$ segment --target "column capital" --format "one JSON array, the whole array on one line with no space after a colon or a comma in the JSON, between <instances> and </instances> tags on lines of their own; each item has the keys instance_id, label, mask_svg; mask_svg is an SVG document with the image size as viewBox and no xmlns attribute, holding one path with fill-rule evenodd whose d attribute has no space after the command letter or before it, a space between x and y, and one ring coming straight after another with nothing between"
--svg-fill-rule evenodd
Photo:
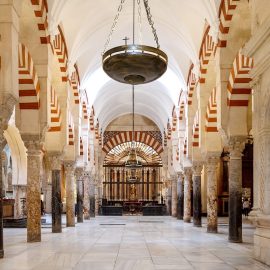
<instances>
[{"instance_id":1,"label":"column capital","mask_svg":"<svg viewBox=\"0 0 270 270\"><path fill-rule=\"evenodd\" d=\"M48 155L48 157L50 164L52 170L61 170L61 166L63 157L61 152L49 152Z\"/></svg>"},{"instance_id":2,"label":"column capital","mask_svg":"<svg viewBox=\"0 0 270 270\"><path fill-rule=\"evenodd\" d=\"M184 172L182 171L177 173L178 179L179 180L184 178Z\"/></svg>"},{"instance_id":3,"label":"column capital","mask_svg":"<svg viewBox=\"0 0 270 270\"><path fill-rule=\"evenodd\" d=\"M67 174L73 174L75 169L75 161L69 160L70 161L65 160L63 163Z\"/></svg>"},{"instance_id":4,"label":"column capital","mask_svg":"<svg viewBox=\"0 0 270 270\"><path fill-rule=\"evenodd\" d=\"M84 176L84 168L82 167L76 167L75 171L76 179L77 180L82 180L82 179Z\"/></svg>"},{"instance_id":5,"label":"column capital","mask_svg":"<svg viewBox=\"0 0 270 270\"><path fill-rule=\"evenodd\" d=\"M230 159L241 159L242 157L242 153L245 147L245 143L247 138L246 136L231 136L229 140L229 145Z\"/></svg>"},{"instance_id":6,"label":"column capital","mask_svg":"<svg viewBox=\"0 0 270 270\"><path fill-rule=\"evenodd\" d=\"M190 175L191 177L192 173L192 167L184 167L184 174L186 175Z\"/></svg>"},{"instance_id":7,"label":"column capital","mask_svg":"<svg viewBox=\"0 0 270 270\"><path fill-rule=\"evenodd\" d=\"M216 171L218 164L220 161L220 153L214 153L207 155L207 159L206 166L208 172L212 172Z\"/></svg>"},{"instance_id":8,"label":"column capital","mask_svg":"<svg viewBox=\"0 0 270 270\"><path fill-rule=\"evenodd\" d=\"M193 161L192 171L194 176L201 176L201 174L203 167L203 162L201 161Z\"/></svg>"},{"instance_id":9,"label":"column capital","mask_svg":"<svg viewBox=\"0 0 270 270\"><path fill-rule=\"evenodd\" d=\"M33 156L37 156L41 155L41 145L40 136L36 134L22 134L22 139L27 150L27 154Z\"/></svg>"}]
</instances>

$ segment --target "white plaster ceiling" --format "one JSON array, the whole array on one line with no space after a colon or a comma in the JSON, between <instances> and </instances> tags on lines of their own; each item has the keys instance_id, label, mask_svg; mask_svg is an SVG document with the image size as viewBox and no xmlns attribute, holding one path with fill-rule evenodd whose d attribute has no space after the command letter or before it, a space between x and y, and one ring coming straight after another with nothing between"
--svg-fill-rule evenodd
<instances>
[{"instance_id":1,"label":"white plaster ceiling","mask_svg":"<svg viewBox=\"0 0 270 270\"><path fill-rule=\"evenodd\" d=\"M69 65L78 64L81 81L81 88L86 89L90 102L89 106L94 105L96 116L99 120L100 126L104 131L109 123L118 116L131 112L131 86L116 82L108 78L101 68L101 55L117 10L120 0L48 0L49 8L49 18L50 32L54 34L59 23L64 32L69 54ZM171 114L173 106L177 105L180 89L186 90L186 81L190 63L199 64L198 54L206 21L211 25L212 29L217 30L219 0L149 0L149 3L157 31L161 48L166 52L169 58L168 72L158 81L135 87L135 112L148 117L156 123L162 131L166 127L167 121ZM132 0L126 0L117 27L114 32L109 48L123 44L122 39L126 36L132 39ZM146 19L145 11L143 10L142 17L143 21L142 28L142 36L143 44L155 46L152 34ZM138 42L138 26L135 38Z\"/></svg>"}]
</instances>

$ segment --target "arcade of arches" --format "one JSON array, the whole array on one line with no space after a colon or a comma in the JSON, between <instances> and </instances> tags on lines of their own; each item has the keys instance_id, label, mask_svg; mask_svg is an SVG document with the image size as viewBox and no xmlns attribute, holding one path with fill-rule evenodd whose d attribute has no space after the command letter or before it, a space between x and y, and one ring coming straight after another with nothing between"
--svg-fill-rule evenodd
<instances>
[{"instance_id":1,"label":"arcade of arches","mask_svg":"<svg viewBox=\"0 0 270 270\"><path fill-rule=\"evenodd\" d=\"M102 71L101 54L120 0L71 0L0 0L0 165L0 190L3 190L0 206L0 257L5 261L3 242L7 242L5 226L26 226L27 242L42 242L41 214L41 199L45 214L52 216L52 233L62 233L61 213L66 213L66 227L72 227L100 215L164 215L182 224L200 227L204 216L205 235L210 237L219 232L218 217L228 219L228 242L242 243L242 204L247 200L250 206L248 221L254 228L253 258L270 266L270 13L270 0L155 0L149 2L162 49L167 53L169 61L167 72L156 81L135 87L135 125L134 140L138 160L142 166L135 169L126 168L125 163L132 147L132 94L130 86L112 80ZM132 1L126 0L111 42L110 47L122 44L125 36L130 38L132 26ZM144 43L155 46L146 16L142 11L142 28L136 26L135 31Z\"/></svg>"}]
</instances>

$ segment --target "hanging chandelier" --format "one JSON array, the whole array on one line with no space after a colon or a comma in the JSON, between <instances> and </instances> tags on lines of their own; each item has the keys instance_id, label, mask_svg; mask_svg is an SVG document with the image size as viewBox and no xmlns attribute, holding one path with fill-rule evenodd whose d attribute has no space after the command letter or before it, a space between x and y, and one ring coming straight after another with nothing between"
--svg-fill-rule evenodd
<instances>
[{"instance_id":1,"label":"hanging chandelier","mask_svg":"<svg viewBox=\"0 0 270 270\"><path fill-rule=\"evenodd\" d=\"M125 38L125 45L115 47L108 50L106 50L111 40L112 35L117 24L119 16L124 4L125 0L121 0L116 17L115 18L109 36L106 42L102 58L103 69L108 76L117 81L123 83L135 85L148 83L157 79L163 75L167 69L168 59L166 54L160 48L158 37L156 31L148 3L148 0L143 0L147 18L153 34L157 47L153 47L145 45L135 44L135 0L133 0L133 33L132 44L127 44L128 38ZM139 17L141 22L141 11L140 0L137 0Z\"/></svg>"},{"instance_id":2,"label":"hanging chandelier","mask_svg":"<svg viewBox=\"0 0 270 270\"><path fill-rule=\"evenodd\" d=\"M135 137L134 124L134 85L132 85L132 137L131 148L129 152L128 157L125 163L125 167L128 167L132 169L139 167L142 167L142 163L138 160L138 157L136 151Z\"/></svg>"}]
</instances>

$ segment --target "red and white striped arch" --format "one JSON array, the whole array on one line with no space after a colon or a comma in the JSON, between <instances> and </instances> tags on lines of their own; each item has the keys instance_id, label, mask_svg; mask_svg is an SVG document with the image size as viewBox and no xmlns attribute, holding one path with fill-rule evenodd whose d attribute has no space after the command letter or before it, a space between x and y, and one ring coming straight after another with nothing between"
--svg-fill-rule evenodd
<instances>
[{"instance_id":1,"label":"red and white striped arch","mask_svg":"<svg viewBox=\"0 0 270 270\"><path fill-rule=\"evenodd\" d=\"M74 131L74 124L71 114L69 114L68 121L68 145L70 145L70 146L74 145L75 136Z\"/></svg>"},{"instance_id":2,"label":"red and white striped arch","mask_svg":"<svg viewBox=\"0 0 270 270\"><path fill-rule=\"evenodd\" d=\"M172 112L172 131L176 131L177 127L177 118L176 109L174 105Z\"/></svg>"},{"instance_id":3,"label":"red and white striped arch","mask_svg":"<svg viewBox=\"0 0 270 270\"><path fill-rule=\"evenodd\" d=\"M205 128L206 132L218 132L217 127L217 110L216 93L216 88L213 88L208 103L206 114L206 123Z\"/></svg>"},{"instance_id":4,"label":"red and white striped arch","mask_svg":"<svg viewBox=\"0 0 270 270\"><path fill-rule=\"evenodd\" d=\"M54 52L57 57L59 64L60 71L62 76L62 81L65 82L68 80L67 67L68 57L67 48L62 30L61 30L60 26L58 26L59 34L55 36L55 38L52 43L52 45Z\"/></svg>"},{"instance_id":5,"label":"red and white striped arch","mask_svg":"<svg viewBox=\"0 0 270 270\"><path fill-rule=\"evenodd\" d=\"M90 130L93 131L94 131L95 127L94 126L94 118L95 116L94 107L92 106L91 112L89 120Z\"/></svg>"},{"instance_id":6,"label":"red and white striped arch","mask_svg":"<svg viewBox=\"0 0 270 270\"><path fill-rule=\"evenodd\" d=\"M84 154L83 142L81 136L79 142L80 156L83 156Z\"/></svg>"},{"instance_id":7,"label":"red and white striped arch","mask_svg":"<svg viewBox=\"0 0 270 270\"><path fill-rule=\"evenodd\" d=\"M184 156L187 155L187 138L185 137L183 144L183 154Z\"/></svg>"},{"instance_id":8,"label":"red and white striped arch","mask_svg":"<svg viewBox=\"0 0 270 270\"><path fill-rule=\"evenodd\" d=\"M164 142L163 143L165 148L167 146L168 140L167 135L165 129L164 130Z\"/></svg>"},{"instance_id":9,"label":"red and white striped arch","mask_svg":"<svg viewBox=\"0 0 270 270\"><path fill-rule=\"evenodd\" d=\"M78 75L76 71L74 71L71 76L70 81L73 93L71 94L73 94L74 102L75 104L79 104L80 103L79 96L79 80Z\"/></svg>"},{"instance_id":10,"label":"red and white striped arch","mask_svg":"<svg viewBox=\"0 0 270 270\"><path fill-rule=\"evenodd\" d=\"M97 122L95 128L95 138L98 139L99 139L99 134L100 136L99 131L100 133L99 128L99 121L97 118Z\"/></svg>"},{"instance_id":11,"label":"red and white striped arch","mask_svg":"<svg viewBox=\"0 0 270 270\"><path fill-rule=\"evenodd\" d=\"M59 104L57 95L54 89L51 86L51 99L50 106L51 120L50 127L48 131L51 132L57 132L61 131L61 109Z\"/></svg>"},{"instance_id":12,"label":"red and white striped arch","mask_svg":"<svg viewBox=\"0 0 270 270\"><path fill-rule=\"evenodd\" d=\"M151 147L159 154L163 151L163 148L160 142L158 141L152 136L148 133L143 131L135 131L134 134L134 138L135 142L140 142L145 144ZM126 142L131 142L132 140L132 131L123 131L118 133L114 136L108 141L106 143L103 147L103 151L107 153L116 146Z\"/></svg>"},{"instance_id":13,"label":"red and white striped arch","mask_svg":"<svg viewBox=\"0 0 270 270\"><path fill-rule=\"evenodd\" d=\"M171 125L169 120L168 118L167 127L167 139L170 140L171 139L172 131Z\"/></svg>"},{"instance_id":14,"label":"red and white striped arch","mask_svg":"<svg viewBox=\"0 0 270 270\"><path fill-rule=\"evenodd\" d=\"M183 100L180 104L179 113L179 121L180 121L184 120L185 108L185 103Z\"/></svg>"},{"instance_id":15,"label":"red and white striped arch","mask_svg":"<svg viewBox=\"0 0 270 270\"><path fill-rule=\"evenodd\" d=\"M88 119L88 115L86 103L84 100L82 103L82 115L84 120L87 120Z\"/></svg>"},{"instance_id":16,"label":"red and white striped arch","mask_svg":"<svg viewBox=\"0 0 270 270\"><path fill-rule=\"evenodd\" d=\"M88 146L88 154L87 152L88 158L88 162L90 162L91 158L90 146L89 148Z\"/></svg>"},{"instance_id":17,"label":"red and white striped arch","mask_svg":"<svg viewBox=\"0 0 270 270\"><path fill-rule=\"evenodd\" d=\"M21 110L27 110L29 109L34 110L38 110L40 106L40 99L39 94L40 90L40 86L37 74L35 70L34 64L31 56L27 48L23 44L19 44L18 54L19 54L18 72L19 92L19 106Z\"/></svg>"},{"instance_id":18,"label":"red and white striped arch","mask_svg":"<svg viewBox=\"0 0 270 270\"><path fill-rule=\"evenodd\" d=\"M176 160L179 161L179 148L177 148L176 151Z\"/></svg>"},{"instance_id":19,"label":"red and white striped arch","mask_svg":"<svg viewBox=\"0 0 270 270\"><path fill-rule=\"evenodd\" d=\"M187 85L188 93L188 105L192 105L192 101L193 95L196 85L196 77L192 70L193 70L193 63L190 68L189 74L188 77Z\"/></svg>"},{"instance_id":20,"label":"red and white striped arch","mask_svg":"<svg viewBox=\"0 0 270 270\"><path fill-rule=\"evenodd\" d=\"M47 30L48 28L47 14L48 12L48 5L46 0L31 0L31 4L32 4L35 16L37 21L37 25L40 35L40 40L41 44L49 44L50 42L50 37Z\"/></svg>"},{"instance_id":21,"label":"red and white striped arch","mask_svg":"<svg viewBox=\"0 0 270 270\"><path fill-rule=\"evenodd\" d=\"M219 14L220 23L219 28L220 35L219 39L219 43L218 46L221 47L226 47L227 45L227 37L229 33L230 25L230 23L232 19L238 4L241 1L239 0L222 0L220 5Z\"/></svg>"},{"instance_id":22,"label":"red and white striped arch","mask_svg":"<svg viewBox=\"0 0 270 270\"><path fill-rule=\"evenodd\" d=\"M227 103L228 106L248 106L249 97L251 92L251 89L249 84L251 80L249 73L253 67L253 59L250 58L245 56L239 52L234 61L232 69L230 73L229 80L227 88L228 92Z\"/></svg>"},{"instance_id":23,"label":"red and white striped arch","mask_svg":"<svg viewBox=\"0 0 270 270\"><path fill-rule=\"evenodd\" d=\"M192 146L195 147L199 147L199 111L197 111L195 115L194 120L192 132Z\"/></svg>"},{"instance_id":24,"label":"red and white striped arch","mask_svg":"<svg viewBox=\"0 0 270 270\"><path fill-rule=\"evenodd\" d=\"M213 41L213 39L209 34L210 26L208 26L204 34L201 46L199 55L200 61L200 83L205 83L206 79L207 69L211 56L213 56L215 53L216 49L216 45Z\"/></svg>"}]
</instances>

